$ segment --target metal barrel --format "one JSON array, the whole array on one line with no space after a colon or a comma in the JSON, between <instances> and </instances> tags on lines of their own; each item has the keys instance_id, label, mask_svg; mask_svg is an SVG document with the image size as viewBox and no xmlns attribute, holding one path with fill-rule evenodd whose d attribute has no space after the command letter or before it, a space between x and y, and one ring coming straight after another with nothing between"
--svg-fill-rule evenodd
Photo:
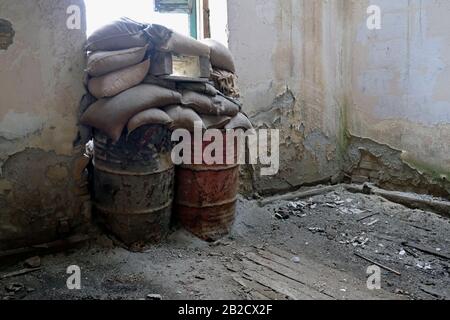
<instances>
[{"instance_id":1,"label":"metal barrel","mask_svg":"<svg viewBox=\"0 0 450 320\"><path fill-rule=\"evenodd\" d=\"M172 147L170 130L164 126L143 126L128 136L123 135L117 143L113 143L107 136L100 132L94 132L94 169L93 190L94 206L102 221L108 229L128 246L138 246L153 243L158 243L169 232L174 186L174 166L171 159L171 153Z\"/></svg>"},{"instance_id":2,"label":"metal barrel","mask_svg":"<svg viewBox=\"0 0 450 320\"><path fill-rule=\"evenodd\" d=\"M176 195L175 199L176 217L182 226L193 234L202 239L208 241L215 241L229 234L235 219L237 198L239 183L239 166L235 158L235 164L223 165L208 165L204 163L200 165L184 165L176 167ZM209 143L203 143L203 150L204 150ZM224 160L226 157L226 149L224 146Z\"/></svg>"}]
</instances>

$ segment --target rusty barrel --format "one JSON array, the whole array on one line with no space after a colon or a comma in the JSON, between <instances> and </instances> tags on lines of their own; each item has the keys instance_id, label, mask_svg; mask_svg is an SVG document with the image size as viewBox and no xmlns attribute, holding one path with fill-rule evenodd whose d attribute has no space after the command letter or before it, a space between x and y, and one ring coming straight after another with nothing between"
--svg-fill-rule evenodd
<instances>
[{"instance_id":1,"label":"rusty barrel","mask_svg":"<svg viewBox=\"0 0 450 320\"><path fill-rule=\"evenodd\" d=\"M178 220L184 228L203 240L210 241L215 241L229 234L235 219L237 197L239 184L239 166L235 157L235 164L223 165L219 164L212 165L208 165L204 163L200 165L185 165L177 166L176 171L176 195L175 199L176 215ZM210 144L203 142L203 150ZM225 160L226 157L225 142L223 155ZM222 133L226 142L225 133ZM236 147L234 150L236 155Z\"/></svg>"},{"instance_id":2,"label":"rusty barrel","mask_svg":"<svg viewBox=\"0 0 450 320\"><path fill-rule=\"evenodd\" d=\"M93 184L94 206L101 220L112 233L130 247L159 242L169 230L173 197L174 181L174 166L171 159L171 153L172 147L170 130L163 126L143 126L128 136L123 135L117 143L113 143L109 138L100 132L94 132L94 180Z\"/></svg>"}]
</instances>

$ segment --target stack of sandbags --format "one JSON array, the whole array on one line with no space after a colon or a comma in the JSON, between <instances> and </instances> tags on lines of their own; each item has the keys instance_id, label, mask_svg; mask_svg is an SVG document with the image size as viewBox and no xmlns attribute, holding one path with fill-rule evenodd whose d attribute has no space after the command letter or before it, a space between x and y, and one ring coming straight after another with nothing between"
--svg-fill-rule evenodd
<instances>
[{"instance_id":1,"label":"stack of sandbags","mask_svg":"<svg viewBox=\"0 0 450 320\"><path fill-rule=\"evenodd\" d=\"M182 128L192 131L198 123L205 129L235 129L239 128L250 129L252 124L241 111L241 105L237 99L239 95L235 81L235 69L232 55L226 47L210 39L201 42L182 35L162 26L141 24L125 17L96 31L89 37L87 45L88 59L86 71L88 75L87 86L90 92L97 100L86 109L81 117L81 124L97 129L108 135L115 143L124 134L130 134L139 127L152 124L166 125L172 129ZM149 73L152 56L159 52L170 52L178 54L203 57L211 60L212 74L210 79L173 80L152 76ZM226 85L230 80L232 78L232 85ZM215 74L222 74L220 80Z\"/></svg>"},{"instance_id":2,"label":"stack of sandbags","mask_svg":"<svg viewBox=\"0 0 450 320\"><path fill-rule=\"evenodd\" d=\"M149 43L146 36L145 30L147 26L139 23L127 18L123 18L103 27L92 34L88 39L86 48L88 55L87 67L86 71L88 75L87 85L90 93L98 99L113 97L141 83L146 76L150 67L150 62L147 56L147 52L149 48Z\"/></svg>"},{"instance_id":3,"label":"stack of sandbags","mask_svg":"<svg viewBox=\"0 0 450 320\"><path fill-rule=\"evenodd\" d=\"M206 39L201 42L206 44L210 49L210 56L212 68L211 79L213 81L216 88L226 95L235 98L239 98L240 94L237 85L237 78L235 74L236 71L233 57L230 51L222 44L212 39Z\"/></svg>"}]
</instances>

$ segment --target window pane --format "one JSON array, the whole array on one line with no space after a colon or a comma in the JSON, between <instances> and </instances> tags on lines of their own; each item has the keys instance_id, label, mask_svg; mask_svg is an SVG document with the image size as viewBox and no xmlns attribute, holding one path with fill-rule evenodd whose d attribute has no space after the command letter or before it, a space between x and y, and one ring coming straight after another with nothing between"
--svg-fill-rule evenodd
<instances>
[{"instance_id":1,"label":"window pane","mask_svg":"<svg viewBox=\"0 0 450 320\"><path fill-rule=\"evenodd\" d=\"M155 5L154 0L85 0L87 13L87 36L100 27L114 20L125 16L137 21L144 23L154 23L164 25L176 31L185 35L189 35L189 18L188 14L182 13L160 13L154 11Z\"/></svg>"}]
</instances>

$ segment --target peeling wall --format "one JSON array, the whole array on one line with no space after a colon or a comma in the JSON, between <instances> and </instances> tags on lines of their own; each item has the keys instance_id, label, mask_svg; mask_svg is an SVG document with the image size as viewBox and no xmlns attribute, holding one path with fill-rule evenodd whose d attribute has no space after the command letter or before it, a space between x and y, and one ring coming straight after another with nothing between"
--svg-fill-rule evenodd
<instances>
[{"instance_id":1,"label":"peeling wall","mask_svg":"<svg viewBox=\"0 0 450 320\"><path fill-rule=\"evenodd\" d=\"M281 167L278 176L262 178L257 170L252 171L253 187L260 193L274 192L330 178L338 173L340 169L342 125L340 114L341 106L345 102L343 70L345 66L344 53L342 43L344 39L343 28L346 0L327 1L323 0L270 0L228 0L229 34L229 46L236 60L240 86L245 110L257 128L280 128L280 141Z\"/></svg>"},{"instance_id":2,"label":"peeling wall","mask_svg":"<svg viewBox=\"0 0 450 320\"><path fill-rule=\"evenodd\" d=\"M82 81L84 64L83 49L85 38L85 21L81 30L69 30L65 24L68 17L66 10L71 5L79 5L82 11L81 19L84 19L84 2L80 0L1 0L0 5L0 19L10 23L15 33L10 45L0 48L0 248L24 245L38 242L49 241L83 224L89 211L84 202L86 195L85 181L82 176L82 166L83 160L81 148L73 148L77 135L77 115L79 103L84 91Z\"/></svg>"},{"instance_id":3,"label":"peeling wall","mask_svg":"<svg viewBox=\"0 0 450 320\"><path fill-rule=\"evenodd\" d=\"M277 128L281 130L281 172L277 177L260 178L257 170L251 170L253 185L258 191L271 192L330 177L341 169L349 173L356 167L364 154L355 159L355 153L360 147L367 148L382 159L384 164L401 162L404 178L390 185L407 189L407 184L416 185L416 191L438 190L440 186L449 191L450 169L450 79L450 24L441 14L450 10L450 2L445 0L427 1L420 0L372 1L349 0L315 1L279 0L275 1L253 0L243 1L229 0L229 17L230 47L237 61L239 81L245 108L255 125L260 128ZM367 9L372 3L380 6L382 13L382 29L370 31L367 27ZM386 173L383 180L390 180ZM393 170L383 168L385 173Z\"/></svg>"},{"instance_id":4,"label":"peeling wall","mask_svg":"<svg viewBox=\"0 0 450 320\"><path fill-rule=\"evenodd\" d=\"M351 56L349 103L347 107L349 131L352 136L364 138L399 151L396 156L410 167L432 178L436 184L444 184L450 180L450 32L450 22L444 14L450 11L450 2L446 0L425 1L421 0L365 1L352 1L348 9L348 33ZM382 11L382 29L370 31L366 26L367 8L371 4L378 4ZM380 157L389 157L387 152Z\"/></svg>"}]
</instances>

